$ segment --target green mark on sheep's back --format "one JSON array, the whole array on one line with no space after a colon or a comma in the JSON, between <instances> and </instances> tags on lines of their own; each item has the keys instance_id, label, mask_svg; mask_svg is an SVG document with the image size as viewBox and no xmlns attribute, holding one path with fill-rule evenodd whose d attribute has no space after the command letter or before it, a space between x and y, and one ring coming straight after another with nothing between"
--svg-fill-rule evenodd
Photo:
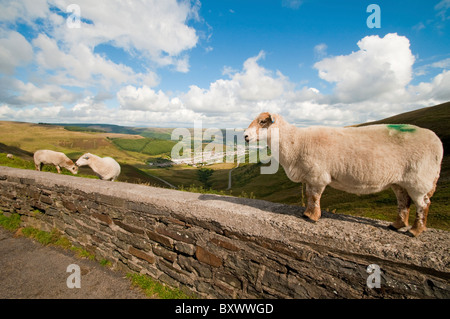
<instances>
[{"instance_id":1,"label":"green mark on sheep's back","mask_svg":"<svg viewBox=\"0 0 450 319\"><path fill-rule=\"evenodd\" d=\"M386 126L388 127L386 128L394 130L401 132L415 132L416 130L416 128L410 125L406 124L390 124Z\"/></svg>"}]
</instances>

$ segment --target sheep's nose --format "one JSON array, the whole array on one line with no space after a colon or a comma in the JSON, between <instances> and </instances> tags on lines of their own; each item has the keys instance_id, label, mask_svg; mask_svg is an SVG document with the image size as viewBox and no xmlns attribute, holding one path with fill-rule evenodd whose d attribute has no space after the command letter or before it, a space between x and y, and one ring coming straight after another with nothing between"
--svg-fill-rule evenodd
<instances>
[{"instance_id":1,"label":"sheep's nose","mask_svg":"<svg viewBox=\"0 0 450 319\"><path fill-rule=\"evenodd\" d=\"M246 142L249 142L249 136L247 135L245 135L244 138Z\"/></svg>"}]
</instances>

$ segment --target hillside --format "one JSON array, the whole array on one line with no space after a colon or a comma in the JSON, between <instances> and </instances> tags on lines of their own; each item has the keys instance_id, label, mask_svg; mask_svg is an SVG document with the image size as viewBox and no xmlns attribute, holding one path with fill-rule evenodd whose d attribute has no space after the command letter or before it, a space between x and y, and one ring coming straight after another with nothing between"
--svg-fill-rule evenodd
<instances>
[{"instance_id":1,"label":"hillside","mask_svg":"<svg viewBox=\"0 0 450 319\"><path fill-rule=\"evenodd\" d=\"M0 131L1 129L0 143L32 153L39 149L49 149L62 152L72 159L76 159L84 153L89 152L101 156L111 156L121 162L132 163L145 161L146 155L132 154L118 148L113 144L112 139L122 138L131 139L139 139L143 138L142 136L117 133L106 133L79 131L70 131L61 126L44 124L38 124L19 122L0 121Z\"/></svg>"},{"instance_id":2,"label":"hillside","mask_svg":"<svg viewBox=\"0 0 450 319\"><path fill-rule=\"evenodd\" d=\"M0 165L31 169L35 169L32 158L34 152L39 149L49 149L65 153L70 158L74 161L85 152L89 152L101 156L110 156L114 158L121 164L122 172L118 180L133 183L138 183L161 187L168 187L164 183L141 170L136 167L136 165L144 165L150 155L136 152L130 152L115 145L114 141L124 140L128 142L147 139L139 135L134 135L119 133L107 133L95 131L95 132L83 130L79 131L67 130L62 126L55 125L0 121L0 129L2 133L0 137ZM92 170L88 167L81 167L78 176L97 178ZM44 171L56 172L56 168L45 165ZM15 156L13 160L5 158L7 153L11 153ZM167 151L167 146L163 144L163 150ZM69 174L64 168L63 173ZM158 143L153 138L152 143Z\"/></svg>"},{"instance_id":3,"label":"hillside","mask_svg":"<svg viewBox=\"0 0 450 319\"><path fill-rule=\"evenodd\" d=\"M366 123L357 126L364 126L376 124L410 124L429 129L434 131L440 138L444 146L445 154L450 154L450 102L446 102L435 106L423 108L416 110L400 114L380 120Z\"/></svg>"},{"instance_id":4,"label":"hillside","mask_svg":"<svg viewBox=\"0 0 450 319\"><path fill-rule=\"evenodd\" d=\"M170 140L171 136L172 128L150 128L128 127L118 125L106 124L98 124L62 123L51 124L43 123L38 123L41 125L51 125L63 127L65 129L70 131L87 132L112 133L124 134L135 135L139 135L143 137L158 139L163 140Z\"/></svg>"}]
</instances>

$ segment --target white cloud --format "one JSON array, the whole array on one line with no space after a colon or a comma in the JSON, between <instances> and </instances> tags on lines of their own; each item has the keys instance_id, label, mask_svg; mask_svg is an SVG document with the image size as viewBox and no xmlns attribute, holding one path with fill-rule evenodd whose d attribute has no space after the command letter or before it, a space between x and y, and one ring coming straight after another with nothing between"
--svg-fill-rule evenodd
<instances>
[{"instance_id":1,"label":"white cloud","mask_svg":"<svg viewBox=\"0 0 450 319\"><path fill-rule=\"evenodd\" d=\"M301 0L282 0L282 6L285 7L293 9L297 9L302 5L303 1Z\"/></svg>"},{"instance_id":2,"label":"white cloud","mask_svg":"<svg viewBox=\"0 0 450 319\"><path fill-rule=\"evenodd\" d=\"M30 107L19 109L15 109L5 104L0 106L0 119L5 120L36 122L40 121L43 122L59 121L60 119L59 113L65 108L62 106L54 106L34 107Z\"/></svg>"},{"instance_id":3,"label":"white cloud","mask_svg":"<svg viewBox=\"0 0 450 319\"><path fill-rule=\"evenodd\" d=\"M433 68L443 70L430 81L412 85L414 58L407 37L387 33L385 37L369 36L358 41L359 50L340 56L327 56L327 44L321 43L313 48L317 61L314 65L320 78L335 87L333 93L325 94L314 88L291 82L283 73L263 67L264 51L245 60L240 70L224 66L222 76L204 88L192 84L186 92L175 95L154 88L159 81L155 69L164 66L179 72L189 72L189 51L197 44L197 36L194 30L186 25L185 20L198 14L199 4L171 1L145 2L133 1L125 11L122 2L115 1L94 3L79 1L82 17L94 23L83 22L81 29L67 29L64 19L54 12L23 7L13 1L3 6L17 19L24 13L23 22L32 23L37 16L45 21L38 28L45 28L46 32L39 33L30 43L16 31L0 31L0 70L9 76L0 77L0 105L0 119L51 122L91 122L159 126L192 126L195 120L203 120L204 127L246 127L260 111L278 112L297 125L347 125L378 119L409 110L450 100L450 85L449 58L429 64L424 71ZM148 67L139 72L130 66L112 61L106 55L94 53L94 48L99 44L113 45L123 49ZM10 77L18 67L26 65L32 61L38 70L26 81ZM66 87L84 88L85 92L75 94ZM153 17L152 21L138 19L140 13ZM53 1L61 10L65 9L63 1ZM107 105L104 101L116 99ZM91 92L103 92L96 96Z\"/></svg>"},{"instance_id":4,"label":"white cloud","mask_svg":"<svg viewBox=\"0 0 450 319\"><path fill-rule=\"evenodd\" d=\"M180 108L181 102L176 98L171 100L165 93L160 90L157 92L147 86L144 86L139 88L129 85L120 90L117 94L117 98L120 104L120 108L126 110L136 110L158 112L167 111L165 112L170 112Z\"/></svg>"},{"instance_id":5,"label":"white cloud","mask_svg":"<svg viewBox=\"0 0 450 319\"><path fill-rule=\"evenodd\" d=\"M328 82L336 83L334 95L331 97L337 102L351 103L382 98L386 98L386 94L394 93L401 94L405 87L412 79L412 66L415 59L410 50L410 45L409 41L406 37L395 34L387 34L383 39L378 36L367 36L358 42L359 51L346 55L326 58L316 63L314 66L319 72L319 77Z\"/></svg>"},{"instance_id":6,"label":"white cloud","mask_svg":"<svg viewBox=\"0 0 450 319\"><path fill-rule=\"evenodd\" d=\"M37 50L36 57L37 65L44 70L53 73L48 77L52 82L60 85L84 87L98 85L104 88L108 89L114 84L120 84L130 82L137 82L139 78L143 74L137 74L129 67L122 64L118 64L106 59L98 54L93 53L87 46L81 43L76 46L70 48L68 52L63 52L58 46L56 41L41 33L37 38L33 40L33 44ZM156 78L150 71L147 80L153 79L153 85Z\"/></svg>"},{"instance_id":7,"label":"white cloud","mask_svg":"<svg viewBox=\"0 0 450 319\"><path fill-rule=\"evenodd\" d=\"M82 43L92 49L97 45L103 43L109 43L130 52L137 52L160 66L175 65L179 64L179 57L183 52L196 46L198 39L195 29L186 25L187 19L198 16L199 7L195 3L192 7L189 1L178 2L174 0L157 1L157 0L124 2L120 1L94 1L80 0L76 2L81 10L81 18L86 19L94 23L83 23L79 29L67 29L65 23L55 30L55 37L72 46ZM67 1L61 0L53 0L54 4L62 11L66 11ZM181 60L186 59L182 55Z\"/></svg>"},{"instance_id":8,"label":"white cloud","mask_svg":"<svg viewBox=\"0 0 450 319\"><path fill-rule=\"evenodd\" d=\"M323 59L327 54L327 48L328 48L326 44L324 43L320 43L314 47L314 54L316 59Z\"/></svg>"},{"instance_id":9,"label":"white cloud","mask_svg":"<svg viewBox=\"0 0 450 319\"><path fill-rule=\"evenodd\" d=\"M158 77L154 71L158 67L170 67L176 71L185 73L189 71L189 56L186 52L197 45L198 39L195 29L185 23L190 19L199 19L198 12L201 4L188 1L181 2L174 0L160 1L154 0L125 2L117 0L105 1L94 1L80 0L76 2L81 11L81 28L68 28L66 20L60 13L66 11L69 2L62 0L24 0L20 1L1 1L0 17L2 22L0 32L0 70L11 75L15 67L31 61L33 50L24 37L15 31L4 31L17 23L25 23L38 34L32 42L36 52L35 59L41 71L49 72L39 74L40 78L47 77L46 82L60 85L84 87L91 86L103 86L107 88L115 84L129 83L155 86L158 82ZM144 71L135 71L129 66L113 62L104 56L93 53L99 44L107 44L122 49L144 65Z\"/></svg>"},{"instance_id":10,"label":"white cloud","mask_svg":"<svg viewBox=\"0 0 450 319\"><path fill-rule=\"evenodd\" d=\"M346 55L325 58L315 64L319 76L324 80L334 85L334 93L325 95L316 88L304 86L299 89L282 74L268 70L260 65L264 52L248 59L244 62L242 70L238 71L225 66L222 73L230 78L213 81L207 89L192 85L188 92L180 97L185 107L199 113L206 115L210 121L215 121L220 123L231 122L227 117L232 116L235 120L235 126L243 126L247 119L251 119L261 111L277 112L287 117L290 121L299 125L312 125L316 124L329 125L347 125L379 119L420 107L428 106L449 100L450 72L443 72L435 77L432 81L413 86L410 83L413 77L412 69L415 59L410 49L410 43L406 37L388 33L385 37L369 36L358 41L359 50ZM433 67L447 68L447 59L434 63ZM316 46L316 52L326 52L326 46Z\"/></svg>"},{"instance_id":11,"label":"white cloud","mask_svg":"<svg viewBox=\"0 0 450 319\"><path fill-rule=\"evenodd\" d=\"M182 98L187 107L197 112L214 113L223 113L239 111L240 107L237 101L236 91L238 90L238 83L231 80L226 80L220 79L212 83L211 82L209 89L203 89L195 85L190 86L189 91Z\"/></svg>"},{"instance_id":12,"label":"white cloud","mask_svg":"<svg viewBox=\"0 0 450 319\"><path fill-rule=\"evenodd\" d=\"M443 72L434 77L434 79L430 82L422 82L416 86L409 87L410 93L414 96L416 100L429 101L436 101L435 103L446 101L450 101L450 71L443 71Z\"/></svg>"},{"instance_id":13,"label":"white cloud","mask_svg":"<svg viewBox=\"0 0 450 319\"><path fill-rule=\"evenodd\" d=\"M266 55L262 50L258 55L258 56L247 59L244 63L244 68L243 72L235 74L232 79L240 84L239 95L243 100L253 101L262 100L272 100L281 96L284 91L284 86L288 84L287 79L279 72L277 72L277 78L273 77L271 72L256 63Z\"/></svg>"},{"instance_id":14,"label":"white cloud","mask_svg":"<svg viewBox=\"0 0 450 319\"><path fill-rule=\"evenodd\" d=\"M62 0L28 0L14 1L0 0L0 70L4 76L0 77L0 102L4 103L3 112L14 110L24 116L34 112L41 115L36 108L45 108L49 105L76 104L61 109L60 116L64 118L71 116L97 119L93 114L100 114L99 106L89 96L80 100L82 93L77 93L81 87L93 91L114 92L121 91L121 86L128 85L141 86L144 91L157 85L160 79L156 73L157 68L166 67L179 72L188 72L190 67L188 51L197 45L198 39L195 29L187 25L187 21L191 19L199 20L200 2L168 0L164 1L153 0L125 2L117 0L105 1L90 1L82 0L75 2L81 9L81 28L68 28L64 15L69 2ZM100 43L117 47L139 62L139 69L119 62L114 62L105 54L97 54L94 50ZM160 100L145 107L162 110L163 105L170 106L177 105L177 99L169 100L161 91L155 94ZM22 34L10 29L19 24L26 24L32 31L26 36L32 38L29 43ZM24 66L33 63L24 79L19 80L14 77L17 67ZM129 96L123 95L123 107L144 107L137 101L132 102ZM122 118L110 118L120 122ZM150 96L144 96L144 103ZM87 112L92 107L92 113Z\"/></svg>"},{"instance_id":15,"label":"white cloud","mask_svg":"<svg viewBox=\"0 0 450 319\"><path fill-rule=\"evenodd\" d=\"M19 80L2 77L0 80L0 101L17 107L24 107L29 105L44 104L49 104L72 103L76 100L77 96L76 94L59 86L50 84L45 84L39 87L30 82L25 83Z\"/></svg>"},{"instance_id":16,"label":"white cloud","mask_svg":"<svg viewBox=\"0 0 450 319\"><path fill-rule=\"evenodd\" d=\"M432 62L431 67L445 69L450 69L450 58L447 58L433 63Z\"/></svg>"},{"instance_id":17,"label":"white cloud","mask_svg":"<svg viewBox=\"0 0 450 319\"><path fill-rule=\"evenodd\" d=\"M33 56L33 51L32 47L26 39L19 33L15 31L4 31L0 30L0 72L11 75L14 73L16 67L28 64L32 60Z\"/></svg>"},{"instance_id":18,"label":"white cloud","mask_svg":"<svg viewBox=\"0 0 450 319\"><path fill-rule=\"evenodd\" d=\"M450 8L450 0L441 0L440 2L436 4L434 8L438 11L438 14L436 15L440 16L443 21L450 19L448 16L447 18L447 10L449 10Z\"/></svg>"},{"instance_id":19,"label":"white cloud","mask_svg":"<svg viewBox=\"0 0 450 319\"><path fill-rule=\"evenodd\" d=\"M417 76L425 75L429 73L431 69L441 69L446 70L450 69L450 58L446 58L435 62L423 65L415 69L414 74Z\"/></svg>"},{"instance_id":20,"label":"white cloud","mask_svg":"<svg viewBox=\"0 0 450 319\"><path fill-rule=\"evenodd\" d=\"M265 57L262 50L257 56L249 58L244 62L242 71L238 71L224 67L223 74L229 76L230 80L220 79L210 84L209 89L203 89L196 86L192 85L187 93L181 97L187 107L196 111L210 113L219 113L240 112L243 108L252 109L259 109L270 101L281 99L286 90L290 89L292 85L284 75L276 71L276 76L270 71L259 65L258 61Z\"/></svg>"},{"instance_id":21,"label":"white cloud","mask_svg":"<svg viewBox=\"0 0 450 319\"><path fill-rule=\"evenodd\" d=\"M0 3L1 8L0 13L0 21L5 22L13 23L17 21L24 22L30 24L36 19L46 17L49 13L48 9L47 0L23 0L19 1L1 0Z\"/></svg>"}]
</instances>

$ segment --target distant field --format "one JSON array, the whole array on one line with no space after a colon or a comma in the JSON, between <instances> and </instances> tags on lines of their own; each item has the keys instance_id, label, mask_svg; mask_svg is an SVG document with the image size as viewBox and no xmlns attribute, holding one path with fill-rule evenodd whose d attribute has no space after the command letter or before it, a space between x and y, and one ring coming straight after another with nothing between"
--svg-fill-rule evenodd
<instances>
[{"instance_id":1,"label":"distant field","mask_svg":"<svg viewBox=\"0 0 450 319\"><path fill-rule=\"evenodd\" d=\"M85 132L102 133L107 133L106 131L99 129L91 128L87 127L71 126L64 126L64 130L65 129L69 131Z\"/></svg>"},{"instance_id":2,"label":"distant field","mask_svg":"<svg viewBox=\"0 0 450 319\"><path fill-rule=\"evenodd\" d=\"M159 140L152 138L133 139L117 138L113 138L112 141L116 146L123 150L137 152L149 155L170 154L171 151L176 142L169 140Z\"/></svg>"}]
</instances>

